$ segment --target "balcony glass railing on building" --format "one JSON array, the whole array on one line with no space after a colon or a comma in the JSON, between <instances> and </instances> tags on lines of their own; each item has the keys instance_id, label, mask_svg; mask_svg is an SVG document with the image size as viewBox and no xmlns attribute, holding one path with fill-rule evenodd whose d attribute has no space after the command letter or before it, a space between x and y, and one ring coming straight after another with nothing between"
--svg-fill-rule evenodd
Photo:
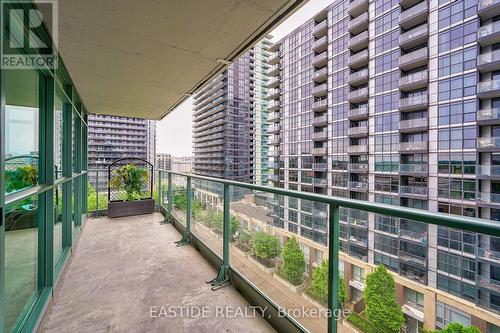
<instances>
[{"instance_id":1,"label":"balcony glass railing on building","mask_svg":"<svg viewBox=\"0 0 500 333\"><path fill-rule=\"evenodd\" d=\"M314 56L313 60L312 65L317 68L325 67L327 63L328 58L327 56L327 52L325 51L315 56Z\"/></svg>"},{"instance_id":2,"label":"balcony glass railing on building","mask_svg":"<svg viewBox=\"0 0 500 333\"><path fill-rule=\"evenodd\" d=\"M428 72L427 70L424 70L420 71L403 76L399 79L399 86L400 90L405 91L414 90L425 87L428 85Z\"/></svg>"},{"instance_id":3,"label":"balcony glass railing on building","mask_svg":"<svg viewBox=\"0 0 500 333\"><path fill-rule=\"evenodd\" d=\"M348 117L350 120L354 120L363 119L367 117L368 117L368 106L361 106L361 107L350 109L349 109L348 113Z\"/></svg>"},{"instance_id":4,"label":"balcony glass railing on building","mask_svg":"<svg viewBox=\"0 0 500 333\"><path fill-rule=\"evenodd\" d=\"M312 135L312 140L315 141L324 141L328 139L328 135L327 131L322 131L320 132L314 132Z\"/></svg>"},{"instance_id":5,"label":"balcony glass railing on building","mask_svg":"<svg viewBox=\"0 0 500 333\"><path fill-rule=\"evenodd\" d=\"M368 12L365 12L360 15L350 20L348 26L348 31L353 34L357 34L364 30L368 29Z\"/></svg>"},{"instance_id":6,"label":"balcony glass railing on building","mask_svg":"<svg viewBox=\"0 0 500 333\"><path fill-rule=\"evenodd\" d=\"M493 22L482 26L478 28L477 33L477 39L478 43L482 46L486 46L491 45L500 41L500 22L496 21L498 22Z\"/></svg>"},{"instance_id":7,"label":"balcony glass railing on building","mask_svg":"<svg viewBox=\"0 0 500 333\"><path fill-rule=\"evenodd\" d=\"M408 31L400 35L399 39L399 43L400 47L406 50L410 49L423 43L427 40L429 33L427 24L423 24Z\"/></svg>"},{"instance_id":8,"label":"balcony glass railing on building","mask_svg":"<svg viewBox=\"0 0 500 333\"><path fill-rule=\"evenodd\" d=\"M367 65L369 56L368 51L367 49L360 51L349 56L348 63L348 65L352 68L358 68Z\"/></svg>"},{"instance_id":9,"label":"balcony glass railing on building","mask_svg":"<svg viewBox=\"0 0 500 333\"><path fill-rule=\"evenodd\" d=\"M317 148L312 148L312 150L311 151L314 156L322 156L326 155L327 151L327 148L325 147L321 147Z\"/></svg>"},{"instance_id":10,"label":"balcony glass railing on building","mask_svg":"<svg viewBox=\"0 0 500 333\"><path fill-rule=\"evenodd\" d=\"M427 19L429 8L427 0L425 0L401 12L399 19L399 25L404 29L408 29L418 24L425 22Z\"/></svg>"},{"instance_id":11,"label":"balcony glass railing on building","mask_svg":"<svg viewBox=\"0 0 500 333\"><path fill-rule=\"evenodd\" d=\"M318 171L323 172L327 170L327 163L313 163L312 166L313 171Z\"/></svg>"},{"instance_id":12,"label":"balcony glass railing on building","mask_svg":"<svg viewBox=\"0 0 500 333\"><path fill-rule=\"evenodd\" d=\"M478 3L478 7L477 12L478 14L483 20L486 19L496 16L500 14L500 0L479 0Z\"/></svg>"},{"instance_id":13,"label":"balcony glass railing on building","mask_svg":"<svg viewBox=\"0 0 500 333\"><path fill-rule=\"evenodd\" d=\"M350 38L348 43L348 47L351 51L356 52L367 47L368 45L369 36L368 31L364 31Z\"/></svg>"},{"instance_id":14,"label":"balcony glass railing on building","mask_svg":"<svg viewBox=\"0 0 500 333\"><path fill-rule=\"evenodd\" d=\"M280 118L280 112L273 112L268 114L268 121L271 122L279 122Z\"/></svg>"},{"instance_id":15,"label":"balcony glass railing on building","mask_svg":"<svg viewBox=\"0 0 500 333\"><path fill-rule=\"evenodd\" d=\"M352 73L349 76L348 83L353 86L357 86L366 83L368 80L368 69L366 68Z\"/></svg>"},{"instance_id":16,"label":"balcony glass railing on building","mask_svg":"<svg viewBox=\"0 0 500 333\"><path fill-rule=\"evenodd\" d=\"M368 98L368 89L369 88L366 87L362 88L355 90L349 92L348 97L349 102L354 103L360 103L366 101Z\"/></svg>"},{"instance_id":17,"label":"balcony glass railing on building","mask_svg":"<svg viewBox=\"0 0 500 333\"><path fill-rule=\"evenodd\" d=\"M328 101L325 97L325 99L315 101L312 106L312 110L315 111L326 111L328 102Z\"/></svg>"},{"instance_id":18,"label":"balcony glass railing on building","mask_svg":"<svg viewBox=\"0 0 500 333\"><path fill-rule=\"evenodd\" d=\"M355 17L359 15L368 10L368 0L354 0L349 3L348 8L348 12L351 16Z\"/></svg>"},{"instance_id":19,"label":"balcony glass railing on building","mask_svg":"<svg viewBox=\"0 0 500 333\"><path fill-rule=\"evenodd\" d=\"M313 42L313 51L317 52L318 53L325 51L327 47L327 36L324 36L318 39Z\"/></svg>"},{"instance_id":20,"label":"balcony glass railing on building","mask_svg":"<svg viewBox=\"0 0 500 333\"><path fill-rule=\"evenodd\" d=\"M428 104L428 96L427 92L421 94L407 97L404 98L400 98L399 103L399 110L403 112L409 112L427 108Z\"/></svg>"},{"instance_id":21,"label":"balcony glass railing on building","mask_svg":"<svg viewBox=\"0 0 500 333\"><path fill-rule=\"evenodd\" d=\"M316 127L322 127L327 125L328 121L327 115L326 114L321 116L315 117L314 117L312 121L312 125Z\"/></svg>"},{"instance_id":22,"label":"balcony glass railing on building","mask_svg":"<svg viewBox=\"0 0 500 333\"><path fill-rule=\"evenodd\" d=\"M400 142L399 145L399 151L402 152L424 152L428 150L428 142L426 141L417 141L415 142Z\"/></svg>"},{"instance_id":23,"label":"balcony glass railing on building","mask_svg":"<svg viewBox=\"0 0 500 333\"><path fill-rule=\"evenodd\" d=\"M428 172L428 164L420 164L414 163L412 164L399 164L399 169L400 173L420 174L427 174Z\"/></svg>"},{"instance_id":24,"label":"balcony glass railing on building","mask_svg":"<svg viewBox=\"0 0 500 333\"><path fill-rule=\"evenodd\" d=\"M418 119L401 120L399 124L399 128L400 132L419 132L427 129L428 127L428 119L426 118L416 118Z\"/></svg>"},{"instance_id":25,"label":"balcony glass railing on building","mask_svg":"<svg viewBox=\"0 0 500 333\"><path fill-rule=\"evenodd\" d=\"M367 144L361 144L357 145L350 145L348 148L348 153L353 154L357 154L366 153L368 152L368 148Z\"/></svg>"},{"instance_id":26,"label":"balcony glass railing on building","mask_svg":"<svg viewBox=\"0 0 500 333\"><path fill-rule=\"evenodd\" d=\"M479 176L492 177L500 177L500 165L478 165L477 167L476 165L477 171Z\"/></svg>"},{"instance_id":27,"label":"balcony glass railing on building","mask_svg":"<svg viewBox=\"0 0 500 333\"><path fill-rule=\"evenodd\" d=\"M427 186L412 186L403 185L399 186L399 194L405 194L423 196L427 196L428 192L428 190Z\"/></svg>"},{"instance_id":28,"label":"balcony glass railing on building","mask_svg":"<svg viewBox=\"0 0 500 333\"><path fill-rule=\"evenodd\" d=\"M368 172L369 167L368 163L349 163L348 166L348 170L351 172Z\"/></svg>"},{"instance_id":29,"label":"balcony glass railing on building","mask_svg":"<svg viewBox=\"0 0 500 333\"><path fill-rule=\"evenodd\" d=\"M327 19L324 19L323 21L316 23L314 27L313 28L313 35L316 37L320 37L326 34L327 30Z\"/></svg>"},{"instance_id":30,"label":"balcony glass railing on building","mask_svg":"<svg viewBox=\"0 0 500 333\"><path fill-rule=\"evenodd\" d=\"M348 128L348 136L351 137L360 137L367 136L368 134L368 126L358 126L356 127L352 127Z\"/></svg>"},{"instance_id":31,"label":"balcony glass railing on building","mask_svg":"<svg viewBox=\"0 0 500 333\"><path fill-rule=\"evenodd\" d=\"M319 85L313 88L313 96L322 96L326 95L327 91L327 85L328 84L324 83Z\"/></svg>"},{"instance_id":32,"label":"balcony glass railing on building","mask_svg":"<svg viewBox=\"0 0 500 333\"><path fill-rule=\"evenodd\" d=\"M499 205L500 205L500 193L495 193L481 192L479 195L479 202L484 203Z\"/></svg>"},{"instance_id":33,"label":"balcony glass railing on building","mask_svg":"<svg viewBox=\"0 0 500 333\"><path fill-rule=\"evenodd\" d=\"M479 55L477 59L477 66L480 72L489 72L494 71L500 69L500 50L496 50L494 51L490 51L484 52L480 54Z\"/></svg>"},{"instance_id":34,"label":"balcony glass railing on building","mask_svg":"<svg viewBox=\"0 0 500 333\"><path fill-rule=\"evenodd\" d=\"M408 53L401 55L399 59L399 67L405 71L417 68L427 64L428 60L428 47L423 47Z\"/></svg>"},{"instance_id":35,"label":"balcony glass railing on building","mask_svg":"<svg viewBox=\"0 0 500 333\"><path fill-rule=\"evenodd\" d=\"M484 81L478 83L478 87L477 92L479 98L488 98L500 97L500 79L496 79L492 80L488 80Z\"/></svg>"},{"instance_id":36,"label":"balcony glass railing on building","mask_svg":"<svg viewBox=\"0 0 500 333\"><path fill-rule=\"evenodd\" d=\"M329 68L325 67L315 71L313 75L313 80L316 82L322 82L326 80L327 79L328 69Z\"/></svg>"},{"instance_id":37,"label":"balcony glass railing on building","mask_svg":"<svg viewBox=\"0 0 500 333\"><path fill-rule=\"evenodd\" d=\"M499 149L500 147L500 137L488 137L484 138L478 138L477 141L477 148L480 149Z\"/></svg>"}]
</instances>

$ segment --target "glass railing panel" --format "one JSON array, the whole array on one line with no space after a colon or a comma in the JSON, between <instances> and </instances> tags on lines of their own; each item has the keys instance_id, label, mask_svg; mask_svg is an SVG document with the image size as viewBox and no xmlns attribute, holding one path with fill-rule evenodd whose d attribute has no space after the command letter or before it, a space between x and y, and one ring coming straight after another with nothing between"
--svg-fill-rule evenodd
<instances>
[{"instance_id":1,"label":"glass railing panel","mask_svg":"<svg viewBox=\"0 0 500 333\"><path fill-rule=\"evenodd\" d=\"M89 170L87 176L88 174L87 189L87 198L88 214L95 217L101 215L106 214L107 209L108 205L108 172L106 168L101 170Z\"/></svg>"},{"instance_id":2,"label":"glass railing panel","mask_svg":"<svg viewBox=\"0 0 500 333\"><path fill-rule=\"evenodd\" d=\"M59 185L54 188L54 227L53 225L54 230L53 241L54 242L53 249L53 263L55 267L59 258L62 253L63 247L63 215L62 217L63 209L63 194L62 185Z\"/></svg>"},{"instance_id":3,"label":"glass railing panel","mask_svg":"<svg viewBox=\"0 0 500 333\"><path fill-rule=\"evenodd\" d=\"M187 199L187 178L184 176L172 175L172 182L173 190L172 188L173 202L173 208L172 213L173 217L177 219L182 225L186 226L186 221Z\"/></svg>"}]
</instances>

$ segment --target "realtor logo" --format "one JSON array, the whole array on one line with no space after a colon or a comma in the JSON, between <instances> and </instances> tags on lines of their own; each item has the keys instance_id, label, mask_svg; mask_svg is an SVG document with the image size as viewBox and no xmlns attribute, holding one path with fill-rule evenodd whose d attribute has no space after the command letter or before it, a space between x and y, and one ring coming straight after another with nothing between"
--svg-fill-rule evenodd
<instances>
[{"instance_id":1,"label":"realtor logo","mask_svg":"<svg viewBox=\"0 0 500 333\"><path fill-rule=\"evenodd\" d=\"M57 68L57 53L58 31L57 0L42 0L34 2L28 1L9 1L1 0L1 5L0 9L2 21L1 32L1 60L2 68L9 69L53 69Z\"/></svg>"}]
</instances>

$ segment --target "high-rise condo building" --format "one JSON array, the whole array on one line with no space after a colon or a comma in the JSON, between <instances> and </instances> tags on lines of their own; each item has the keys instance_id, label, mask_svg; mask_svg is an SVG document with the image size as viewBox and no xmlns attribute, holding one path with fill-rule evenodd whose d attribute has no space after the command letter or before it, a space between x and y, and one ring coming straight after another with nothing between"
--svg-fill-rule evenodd
<instances>
[{"instance_id":1,"label":"high-rise condo building","mask_svg":"<svg viewBox=\"0 0 500 333\"><path fill-rule=\"evenodd\" d=\"M271 183L278 187L460 215L500 220L500 27L498 23L500 11L499 1L356 0L350 1L336 0L310 20L270 47L268 95L270 150ZM362 297L365 272L375 265L384 264L396 275L398 301L402 306L411 332L417 332L418 327L443 328L450 320L478 326L483 332L498 332L500 304L500 239L463 231L347 209L341 209L341 258L350 300L355 302ZM327 255L327 207L276 196L270 203L273 224L281 228L285 237L296 234L308 259L308 272Z\"/></svg>"}]
</instances>

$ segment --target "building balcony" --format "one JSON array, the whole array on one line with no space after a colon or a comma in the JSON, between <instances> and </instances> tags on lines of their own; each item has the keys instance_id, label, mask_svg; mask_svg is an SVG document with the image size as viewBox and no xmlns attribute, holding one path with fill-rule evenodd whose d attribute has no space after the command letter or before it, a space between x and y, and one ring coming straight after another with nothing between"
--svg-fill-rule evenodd
<instances>
[{"instance_id":1,"label":"building balcony","mask_svg":"<svg viewBox=\"0 0 500 333\"><path fill-rule=\"evenodd\" d=\"M356 35L350 38L348 43L348 47L351 51L356 52L361 50L367 47L368 46L369 36L368 31L363 31L363 32Z\"/></svg>"},{"instance_id":2,"label":"building balcony","mask_svg":"<svg viewBox=\"0 0 500 333\"><path fill-rule=\"evenodd\" d=\"M368 126L359 126L357 127L352 127L348 128L348 133L347 133L349 137L356 138L368 136Z\"/></svg>"},{"instance_id":3,"label":"building balcony","mask_svg":"<svg viewBox=\"0 0 500 333\"><path fill-rule=\"evenodd\" d=\"M498 97L500 97L500 79L494 79L496 80L491 80L483 81L478 83L477 94L479 98L484 99L488 99Z\"/></svg>"},{"instance_id":4,"label":"building balcony","mask_svg":"<svg viewBox=\"0 0 500 333\"><path fill-rule=\"evenodd\" d=\"M365 66L368 64L369 56L369 54L367 49L366 49L359 52L350 55L348 60L348 64L351 68L355 69L360 67Z\"/></svg>"},{"instance_id":5,"label":"building balcony","mask_svg":"<svg viewBox=\"0 0 500 333\"><path fill-rule=\"evenodd\" d=\"M349 75L348 84L352 86L357 86L365 84L368 82L369 75L368 70L367 68L354 72Z\"/></svg>"},{"instance_id":6,"label":"building balcony","mask_svg":"<svg viewBox=\"0 0 500 333\"><path fill-rule=\"evenodd\" d=\"M494 51L490 51L480 54L479 55L477 59L477 66L480 72L484 73L487 72L495 71L500 69L500 50L496 50Z\"/></svg>"},{"instance_id":7,"label":"building balcony","mask_svg":"<svg viewBox=\"0 0 500 333\"><path fill-rule=\"evenodd\" d=\"M325 178L313 178L313 185L317 187L319 186L320 187L326 187L327 183L327 179Z\"/></svg>"},{"instance_id":8,"label":"building balcony","mask_svg":"<svg viewBox=\"0 0 500 333\"><path fill-rule=\"evenodd\" d=\"M402 229L399 229L399 237L405 240L417 243L424 245L428 245L428 235L426 231L417 232L409 230L404 229L400 228Z\"/></svg>"},{"instance_id":9,"label":"building balcony","mask_svg":"<svg viewBox=\"0 0 500 333\"><path fill-rule=\"evenodd\" d=\"M323 131L321 132L314 132L312 135L312 140L315 141L326 141L328 139L328 135L327 131Z\"/></svg>"},{"instance_id":10,"label":"building balcony","mask_svg":"<svg viewBox=\"0 0 500 333\"><path fill-rule=\"evenodd\" d=\"M279 169L280 166L279 163L269 162L268 164L268 168L271 169Z\"/></svg>"},{"instance_id":11,"label":"building balcony","mask_svg":"<svg viewBox=\"0 0 500 333\"><path fill-rule=\"evenodd\" d=\"M348 101L351 103L357 104L368 100L368 89L369 88L366 87L362 88L349 92L348 97Z\"/></svg>"},{"instance_id":12,"label":"building balcony","mask_svg":"<svg viewBox=\"0 0 500 333\"><path fill-rule=\"evenodd\" d=\"M477 39L478 43L482 46L486 46L491 45L495 43L500 42L500 22L496 22L490 23L486 25L481 26L477 31Z\"/></svg>"},{"instance_id":13,"label":"building balcony","mask_svg":"<svg viewBox=\"0 0 500 333\"><path fill-rule=\"evenodd\" d=\"M500 165L480 165L476 166L477 170L477 176L483 179L494 178L499 178L500 176Z\"/></svg>"},{"instance_id":14,"label":"building balcony","mask_svg":"<svg viewBox=\"0 0 500 333\"><path fill-rule=\"evenodd\" d=\"M478 249L477 253L479 258L484 259L485 259L488 261L490 261L496 264L497 263L500 261L500 252L491 249L487 249L479 248Z\"/></svg>"},{"instance_id":15,"label":"building balcony","mask_svg":"<svg viewBox=\"0 0 500 333\"><path fill-rule=\"evenodd\" d=\"M404 29L409 29L426 21L429 12L429 8L427 0L419 3L405 10L400 14L399 19L399 25Z\"/></svg>"},{"instance_id":16,"label":"building balcony","mask_svg":"<svg viewBox=\"0 0 500 333\"><path fill-rule=\"evenodd\" d=\"M270 66L268 70L267 71L267 75L270 76L275 76L279 74L279 69L280 71L279 64L275 64L275 65Z\"/></svg>"},{"instance_id":17,"label":"building balcony","mask_svg":"<svg viewBox=\"0 0 500 333\"><path fill-rule=\"evenodd\" d=\"M319 112L328 110L327 109L328 101L325 97L325 99L319 100L314 102L312 106L312 110L315 112Z\"/></svg>"},{"instance_id":18,"label":"building balcony","mask_svg":"<svg viewBox=\"0 0 500 333\"><path fill-rule=\"evenodd\" d=\"M279 52L280 51L276 51L271 53L267 61L267 62L269 65L273 65L278 64L280 59Z\"/></svg>"},{"instance_id":19,"label":"building balcony","mask_svg":"<svg viewBox=\"0 0 500 333\"><path fill-rule=\"evenodd\" d=\"M273 112L268 114L268 119L266 119L270 122L279 122L280 120L280 112Z\"/></svg>"},{"instance_id":20,"label":"building balcony","mask_svg":"<svg viewBox=\"0 0 500 333\"><path fill-rule=\"evenodd\" d=\"M327 93L327 83L325 83L318 85L313 88L313 96L318 97L325 96Z\"/></svg>"},{"instance_id":21,"label":"building balcony","mask_svg":"<svg viewBox=\"0 0 500 333\"><path fill-rule=\"evenodd\" d=\"M413 96L405 98L401 98L399 101L399 110L402 112L410 112L428 108L428 96L426 92L425 94Z\"/></svg>"},{"instance_id":22,"label":"building balcony","mask_svg":"<svg viewBox=\"0 0 500 333\"><path fill-rule=\"evenodd\" d=\"M267 129L267 133L272 134L276 134L280 132L280 126L279 124L275 124L271 126Z\"/></svg>"},{"instance_id":23,"label":"building balcony","mask_svg":"<svg viewBox=\"0 0 500 333\"><path fill-rule=\"evenodd\" d=\"M319 53L326 51L328 45L327 42L327 36L324 36L314 41L313 44L312 48L314 52Z\"/></svg>"},{"instance_id":24,"label":"building balcony","mask_svg":"<svg viewBox=\"0 0 500 333\"><path fill-rule=\"evenodd\" d=\"M400 260L410 264L419 266L423 268L427 268L427 259L424 257L415 255L415 254L410 253L402 251L400 251L399 254L399 258Z\"/></svg>"},{"instance_id":25,"label":"building balcony","mask_svg":"<svg viewBox=\"0 0 500 333\"><path fill-rule=\"evenodd\" d=\"M269 89L269 90L265 98L269 100L278 99L280 95L280 89L278 88L272 88L274 89Z\"/></svg>"},{"instance_id":26,"label":"building balcony","mask_svg":"<svg viewBox=\"0 0 500 333\"><path fill-rule=\"evenodd\" d=\"M354 0L349 3L348 8L348 12L350 16L356 17L365 12L368 10L368 0Z\"/></svg>"},{"instance_id":27,"label":"building balcony","mask_svg":"<svg viewBox=\"0 0 500 333\"><path fill-rule=\"evenodd\" d=\"M368 163L349 163L348 166L348 171L354 173L367 173L369 169L369 167Z\"/></svg>"},{"instance_id":28,"label":"building balcony","mask_svg":"<svg viewBox=\"0 0 500 333\"><path fill-rule=\"evenodd\" d=\"M420 132L425 131L428 129L428 119L426 118L416 118L418 119L403 120L399 122L399 131L402 133Z\"/></svg>"},{"instance_id":29,"label":"building balcony","mask_svg":"<svg viewBox=\"0 0 500 333\"><path fill-rule=\"evenodd\" d=\"M313 31L312 32L314 37L319 38L327 34L327 27L328 29L327 23L327 19L324 19L324 20L318 23L313 27Z\"/></svg>"},{"instance_id":30,"label":"building balcony","mask_svg":"<svg viewBox=\"0 0 500 333\"><path fill-rule=\"evenodd\" d=\"M311 152L313 156L325 156L327 153L327 148L325 147L322 147L318 148L312 148Z\"/></svg>"},{"instance_id":31,"label":"building balcony","mask_svg":"<svg viewBox=\"0 0 500 333\"><path fill-rule=\"evenodd\" d=\"M367 192L368 190L368 184L367 182L353 181L349 181L348 186L349 190L354 191L363 192Z\"/></svg>"},{"instance_id":32,"label":"building balcony","mask_svg":"<svg viewBox=\"0 0 500 333\"><path fill-rule=\"evenodd\" d=\"M280 143L280 139L278 138L273 138L269 140L269 144L275 146L279 145Z\"/></svg>"},{"instance_id":33,"label":"building balcony","mask_svg":"<svg viewBox=\"0 0 500 333\"><path fill-rule=\"evenodd\" d=\"M500 149L500 137L487 137L483 138L478 138L477 141L477 149L481 151L499 151Z\"/></svg>"},{"instance_id":34,"label":"building balcony","mask_svg":"<svg viewBox=\"0 0 500 333\"><path fill-rule=\"evenodd\" d=\"M415 163L411 164L400 164L399 167L399 173L401 174L414 175L421 175L428 174L428 164L420 164Z\"/></svg>"},{"instance_id":35,"label":"building balcony","mask_svg":"<svg viewBox=\"0 0 500 333\"><path fill-rule=\"evenodd\" d=\"M399 152L402 153L424 153L428 151L428 142L426 141L421 141L419 142L400 142L399 145Z\"/></svg>"},{"instance_id":36,"label":"building balcony","mask_svg":"<svg viewBox=\"0 0 500 333\"><path fill-rule=\"evenodd\" d=\"M274 88L278 87L280 83L280 79L279 76L274 76L276 77L271 77L266 86L268 87L266 88Z\"/></svg>"},{"instance_id":37,"label":"building balcony","mask_svg":"<svg viewBox=\"0 0 500 333\"><path fill-rule=\"evenodd\" d=\"M316 70L313 74L313 81L317 83L320 83L326 81L328 76L328 69L329 68L325 67L318 70Z\"/></svg>"},{"instance_id":38,"label":"building balcony","mask_svg":"<svg viewBox=\"0 0 500 333\"><path fill-rule=\"evenodd\" d=\"M350 20L348 26L348 30L351 34L355 35L363 31L364 30L368 29L368 21L369 23L368 16L368 12L365 12L360 15Z\"/></svg>"},{"instance_id":39,"label":"building balcony","mask_svg":"<svg viewBox=\"0 0 500 333\"><path fill-rule=\"evenodd\" d=\"M351 120L359 120L364 119L368 117L368 106L363 106L361 107L355 108L353 109L349 109L348 114L348 119Z\"/></svg>"},{"instance_id":40,"label":"building balcony","mask_svg":"<svg viewBox=\"0 0 500 333\"><path fill-rule=\"evenodd\" d=\"M499 206L500 204L500 194L494 193L483 192L479 193L479 203L496 206Z\"/></svg>"},{"instance_id":41,"label":"building balcony","mask_svg":"<svg viewBox=\"0 0 500 333\"><path fill-rule=\"evenodd\" d=\"M500 123L500 108L495 108L491 109L484 109L478 110L477 115L477 123L480 125L489 125L493 124Z\"/></svg>"},{"instance_id":42,"label":"building balcony","mask_svg":"<svg viewBox=\"0 0 500 333\"><path fill-rule=\"evenodd\" d=\"M313 163L312 166L313 171L320 172L326 172L327 170L327 163Z\"/></svg>"},{"instance_id":43,"label":"building balcony","mask_svg":"<svg viewBox=\"0 0 500 333\"><path fill-rule=\"evenodd\" d=\"M328 122L328 118L326 114L319 116L314 117L312 121L312 125L315 127L322 127L327 126Z\"/></svg>"},{"instance_id":44,"label":"building balcony","mask_svg":"<svg viewBox=\"0 0 500 333\"><path fill-rule=\"evenodd\" d=\"M400 56L399 61L399 66L402 70L406 71L420 67L427 64L428 60L428 48L424 47L411 52Z\"/></svg>"},{"instance_id":45,"label":"building balcony","mask_svg":"<svg viewBox=\"0 0 500 333\"><path fill-rule=\"evenodd\" d=\"M500 0L479 0L478 2L478 6L477 13L483 20L491 18L500 14Z\"/></svg>"},{"instance_id":46,"label":"building balcony","mask_svg":"<svg viewBox=\"0 0 500 333\"><path fill-rule=\"evenodd\" d=\"M364 154L368 153L368 145L366 144L362 144L360 145L350 145L348 148L348 153L354 155Z\"/></svg>"},{"instance_id":47,"label":"building balcony","mask_svg":"<svg viewBox=\"0 0 500 333\"><path fill-rule=\"evenodd\" d=\"M411 196L426 197L428 194L428 190L427 186L406 186L402 185L400 186L399 187L399 194L402 195L407 196Z\"/></svg>"},{"instance_id":48,"label":"building balcony","mask_svg":"<svg viewBox=\"0 0 500 333\"><path fill-rule=\"evenodd\" d=\"M280 107L280 103L279 100L273 100L268 103L267 110L269 112L278 111Z\"/></svg>"},{"instance_id":49,"label":"building balcony","mask_svg":"<svg viewBox=\"0 0 500 333\"><path fill-rule=\"evenodd\" d=\"M328 61L327 52L325 51L315 56L314 56L313 60L312 65L317 68L321 68L326 66Z\"/></svg>"},{"instance_id":50,"label":"building balcony","mask_svg":"<svg viewBox=\"0 0 500 333\"><path fill-rule=\"evenodd\" d=\"M414 28L400 35L399 40L399 44L402 49L407 50L422 44L427 41L429 34L428 28L427 24L425 24Z\"/></svg>"},{"instance_id":51,"label":"building balcony","mask_svg":"<svg viewBox=\"0 0 500 333\"><path fill-rule=\"evenodd\" d=\"M404 76L399 79L399 89L402 91L409 91L427 87L428 83L428 72L427 70L423 70L418 72L417 72Z\"/></svg>"}]
</instances>

